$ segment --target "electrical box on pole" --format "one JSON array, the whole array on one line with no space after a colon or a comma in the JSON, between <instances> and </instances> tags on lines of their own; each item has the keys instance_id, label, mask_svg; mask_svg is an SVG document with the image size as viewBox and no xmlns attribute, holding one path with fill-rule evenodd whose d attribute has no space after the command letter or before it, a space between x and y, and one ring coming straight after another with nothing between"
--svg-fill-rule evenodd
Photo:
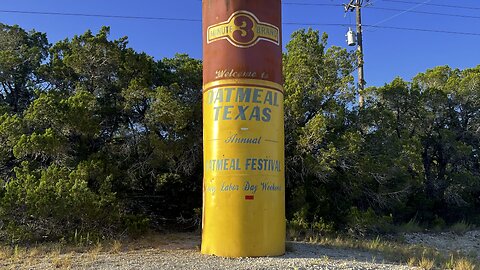
<instances>
[{"instance_id":1,"label":"electrical box on pole","mask_svg":"<svg viewBox=\"0 0 480 270\"><path fill-rule=\"evenodd\" d=\"M357 41L356 34L350 27L346 35L347 39L347 42L348 46L355 46Z\"/></svg>"}]
</instances>

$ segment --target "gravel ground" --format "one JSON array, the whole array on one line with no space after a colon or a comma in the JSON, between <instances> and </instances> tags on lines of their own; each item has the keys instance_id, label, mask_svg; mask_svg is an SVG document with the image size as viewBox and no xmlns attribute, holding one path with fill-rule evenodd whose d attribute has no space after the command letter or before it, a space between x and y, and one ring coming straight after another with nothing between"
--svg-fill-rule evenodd
<instances>
[{"instance_id":1,"label":"gravel ground","mask_svg":"<svg viewBox=\"0 0 480 270\"><path fill-rule=\"evenodd\" d=\"M279 257L245 258L228 259L214 256L203 255L199 253L200 237L195 234L166 234L164 235L155 235L116 247L112 246L106 246L82 252L71 252L67 250L26 256L0 260L0 269L148 269L186 269L190 270L203 269L357 269L390 269L394 270L407 269L419 269L387 262L381 255L369 252L347 249L329 248L324 246L299 242L287 242L287 254ZM480 260L480 231L471 231L461 235L449 232L432 234L420 233L414 233L404 234L405 243L418 244L432 247L444 252L460 252L478 257Z\"/></svg>"},{"instance_id":2,"label":"gravel ground","mask_svg":"<svg viewBox=\"0 0 480 270\"><path fill-rule=\"evenodd\" d=\"M410 244L418 244L427 246L435 248L440 251L445 252L458 252L476 257L480 260L480 231L476 230L474 231L469 231L463 234L458 234L451 232L433 233L429 234L423 233L414 233L404 234L405 241Z\"/></svg>"},{"instance_id":3,"label":"gravel ground","mask_svg":"<svg viewBox=\"0 0 480 270\"><path fill-rule=\"evenodd\" d=\"M381 256L361 251L327 248L317 245L298 242L287 242L287 253L283 256L278 257L244 258L229 259L213 256L203 255L199 253L198 249L200 241L199 237L190 234L162 240L163 241L154 240L156 243L154 247L144 247L140 246L130 247L123 247L120 252L77 253L63 254L53 258L46 257L28 265L27 269L48 269L57 268L80 269L182 269L194 270L199 269L353 269L390 269L394 270L407 269L416 269L411 267L392 264L384 261Z\"/></svg>"},{"instance_id":4,"label":"gravel ground","mask_svg":"<svg viewBox=\"0 0 480 270\"><path fill-rule=\"evenodd\" d=\"M115 256L101 256L92 264L80 264L73 268L77 269L192 269L296 269L403 269L409 269L408 267L384 263L380 263L373 257L369 254L342 250L325 249L317 246L299 243L293 244L294 251L280 257L227 259L218 257L201 255L198 251L192 250L147 250L123 253Z\"/></svg>"}]
</instances>

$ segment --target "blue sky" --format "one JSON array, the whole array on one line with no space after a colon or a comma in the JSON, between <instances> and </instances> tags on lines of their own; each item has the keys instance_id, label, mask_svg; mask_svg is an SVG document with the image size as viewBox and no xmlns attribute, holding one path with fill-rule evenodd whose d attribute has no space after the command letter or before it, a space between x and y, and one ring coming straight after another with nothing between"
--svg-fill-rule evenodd
<instances>
[{"instance_id":1,"label":"blue sky","mask_svg":"<svg viewBox=\"0 0 480 270\"><path fill-rule=\"evenodd\" d=\"M363 9L363 24L393 27L430 29L443 31L476 33L479 35L463 35L366 27L364 34L365 76L368 86L380 86L398 76L409 80L418 73L439 65L446 65L463 69L480 65L480 1L473 0L372 0L373 4ZM77 34L81 34L90 29L95 32L103 25L111 26L111 38L129 36L129 46L138 51L147 53L158 59L173 57L175 53L186 53L195 58L201 59L201 21L144 20L88 17L20 14L4 11L29 11L115 15L174 18L201 19L201 0L195 0L109 0L84 0L80 1L52 0L3 0L0 9L0 22L7 24L17 24L24 28L46 32L51 43ZM345 14L341 6L328 6L345 3L349 0L283 0L283 23L305 23L305 25L283 24L283 44L287 43L292 32L300 28L308 28L309 24L353 24L355 20L354 12ZM329 34L329 45L346 47L345 36L348 26L332 26L310 25L313 28ZM410 9L414 11L460 15L464 17L444 16L421 13L401 12ZM286 3L303 3L326 4L321 6L301 5L292 5ZM434 5L444 5L470 7L470 9L439 6ZM424 3L430 5L418 5L410 2Z\"/></svg>"}]
</instances>

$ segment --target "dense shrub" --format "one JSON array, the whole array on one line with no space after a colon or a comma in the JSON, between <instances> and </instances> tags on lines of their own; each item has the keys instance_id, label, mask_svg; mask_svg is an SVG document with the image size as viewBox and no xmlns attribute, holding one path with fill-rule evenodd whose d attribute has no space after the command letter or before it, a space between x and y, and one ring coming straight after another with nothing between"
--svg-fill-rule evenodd
<instances>
[{"instance_id":1,"label":"dense shrub","mask_svg":"<svg viewBox=\"0 0 480 270\"><path fill-rule=\"evenodd\" d=\"M3 240L13 241L32 240L49 240L72 236L73 233L88 233L104 235L114 232L118 228L121 214L117 199L111 188L111 176L103 174L101 161L82 162L74 170L52 164L48 168L34 170L30 169L29 163L25 162L15 169L15 175L5 185L0 203L0 217L11 238ZM99 183L98 188L89 187L89 183Z\"/></svg>"}]
</instances>

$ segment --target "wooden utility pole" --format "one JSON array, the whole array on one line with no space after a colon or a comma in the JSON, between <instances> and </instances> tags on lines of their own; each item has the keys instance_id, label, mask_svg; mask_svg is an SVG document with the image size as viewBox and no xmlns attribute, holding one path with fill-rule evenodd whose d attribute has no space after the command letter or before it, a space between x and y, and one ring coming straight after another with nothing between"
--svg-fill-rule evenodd
<instances>
[{"instance_id":1,"label":"wooden utility pole","mask_svg":"<svg viewBox=\"0 0 480 270\"><path fill-rule=\"evenodd\" d=\"M363 47L362 21L361 13L361 9L363 4L363 0L350 0L349 4L345 4L345 12L356 10L356 25L357 37L356 35L357 41L357 54L358 76L359 100L359 107L362 108L364 104L364 94L363 92L365 87L364 70Z\"/></svg>"},{"instance_id":2,"label":"wooden utility pole","mask_svg":"<svg viewBox=\"0 0 480 270\"><path fill-rule=\"evenodd\" d=\"M361 10L361 0L356 0L356 15L357 37L357 41L358 63L358 74L359 96L359 107L361 108L363 107L364 99L363 94L365 82L364 77L364 67L363 52L362 33Z\"/></svg>"}]
</instances>

